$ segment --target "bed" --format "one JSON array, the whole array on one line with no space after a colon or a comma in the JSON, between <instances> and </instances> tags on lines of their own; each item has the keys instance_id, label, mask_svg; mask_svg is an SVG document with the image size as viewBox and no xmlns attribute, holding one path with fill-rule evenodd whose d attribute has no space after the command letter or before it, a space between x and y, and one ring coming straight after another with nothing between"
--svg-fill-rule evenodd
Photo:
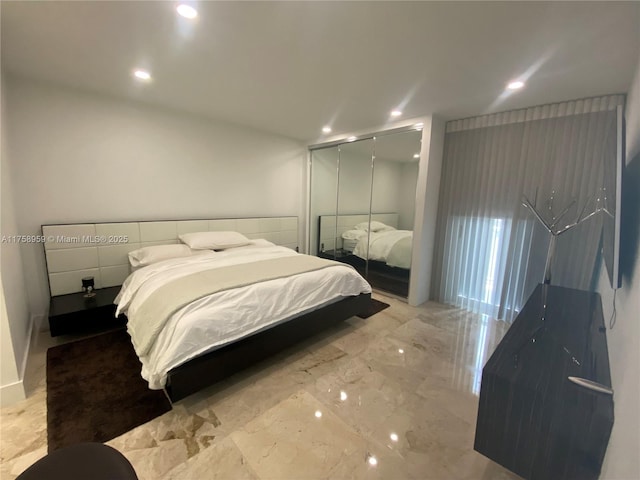
<instances>
[{"instance_id":1,"label":"bed","mask_svg":"<svg viewBox=\"0 0 640 480\"><path fill-rule=\"evenodd\" d=\"M399 213L373 213L368 214L322 215L318 217L318 234L311 246L318 256L339 261L351 265L361 273L373 287L403 297L408 297L412 248L413 231L398 229L399 221ZM370 219L372 228L370 235L368 229ZM369 237L371 235L371 244L367 248Z\"/></svg>"},{"instance_id":2,"label":"bed","mask_svg":"<svg viewBox=\"0 0 640 480\"><path fill-rule=\"evenodd\" d=\"M413 231L391 229L386 229L368 232L361 230L350 230L342 234L342 237L345 251L350 251L355 255L364 260L370 260L382 262L387 266L400 268L409 269L411 264L412 244Z\"/></svg>"},{"instance_id":3,"label":"bed","mask_svg":"<svg viewBox=\"0 0 640 480\"><path fill-rule=\"evenodd\" d=\"M319 243L322 252L322 246L337 247L335 251L344 254L354 255L360 259L378 262L385 266L410 270L411 261L413 232L409 230L398 230L398 214L393 213L371 214L371 222L368 214L355 215L319 216Z\"/></svg>"},{"instance_id":4,"label":"bed","mask_svg":"<svg viewBox=\"0 0 640 480\"><path fill-rule=\"evenodd\" d=\"M275 231L252 233L246 244L215 251L206 249L179 257L162 259L151 264L138 266L122 280L122 289L116 300L118 313L126 313L132 342L142 364L142 375L153 389L165 389L172 401L176 401L238 371L331 325L364 311L370 300L371 287L352 267L297 253L297 217L280 217L276 223L272 220L261 223ZM86 268L79 259L92 258L87 250L101 246L68 247L64 245L44 244L52 295L62 291L57 277L60 273L77 277L92 269L99 276L98 287L108 286L109 273L102 275L104 253L97 253L98 268ZM130 246L119 246L119 262L135 253L163 242L143 238L142 231L154 231L144 222L109 224L108 230L139 232ZM205 220L194 223L168 222L166 236L194 233L203 228ZM87 229L87 225L104 232L104 224L83 224L70 226L43 226L43 236L48 237L56 234L55 229ZM206 221L210 231L247 225L246 219L226 219L218 225L215 220ZM164 242L179 250L179 239L167 238ZM289 243L283 246L259 237L267 237ZM62 250L65 265L68 271L60 272ZM208 294L204 283L215 285ZM257 230L261 219L251 219Z\"/></svg>"}]
</instances>

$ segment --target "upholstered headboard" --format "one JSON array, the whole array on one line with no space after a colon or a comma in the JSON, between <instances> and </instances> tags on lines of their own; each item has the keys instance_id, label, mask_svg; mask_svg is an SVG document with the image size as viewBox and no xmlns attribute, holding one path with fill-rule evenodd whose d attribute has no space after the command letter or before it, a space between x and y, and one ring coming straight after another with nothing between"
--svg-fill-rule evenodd
<instances>
[{"instance_id":1,"label":"upholstered headboard","mask_svg":"<svg viewBox=\"0 0 640 480\"><path fill-rule=\"evenodd\" d=\"M324 244L324 250L334 250L336 239L336 222L337 224L337 231L338 249L342 248L342 240L341 235L348 230L352 230L356 224L369 221L369 214L352 214L350 215L323 215L319 216L319 236L318 249L321 251ZM378 221L395 228L398 227L399 213L371 213L371 221Z\"/></svg>"},{"instance_id":2,"label":"upholstered headboard","mask_svg":"<svg viewBox=\"0 0 640 480\"><path fill-rule=\"evenodd\" d=\"M95 223L48 225L42 225L50 292L52 296L73 293L81 291L82 277L94 276L95 288L102 288L121 285L130 272L127 254L132 251L145 246L179 243L178 235L186 233L205 231L237 231L252 239L263 238L276 244L294 249L298 248L298 217L263 217L252 218L157 221L149 221L114 223Z\"/></svg>"}]
</instances>

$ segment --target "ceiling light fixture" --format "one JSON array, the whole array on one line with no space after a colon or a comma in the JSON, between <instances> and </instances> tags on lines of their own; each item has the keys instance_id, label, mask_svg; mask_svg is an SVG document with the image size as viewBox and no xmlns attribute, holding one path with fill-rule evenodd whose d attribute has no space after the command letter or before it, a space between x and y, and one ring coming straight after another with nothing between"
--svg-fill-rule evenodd
<instances>
[{"instance_id":1,"label":"ceiling light fixture","mask_svg":"<svg viewBox=\"0 0 640 480\"><path fill-rule=\"evenodd\" d=\"M198 12L192 7L188 5L184 4L180 4L176 9L177 13L182 16L189 19L193 19L197 17L198 16Z\"/></svg>"},{"instance_id":2,"label":"ceiling light fixture","mask_svg":"<svg viewBox=\"0 0 640 480\"><path fill-rule=\"evenodd\" d=\"M390 434L390 438L393 442L397 442L399 438L397 434L396 433L392 433Z\"/></svg>"},{"instance_id":3,"label":"ceiling light fixture","mask_svg":"<svg viewBox=\"0 0 640 480\"><path fill-rule=\"evenodd\" d=\"M398 110L394 110L391 112L391 116L394 117L398 117L402 115L402 111Z\"/></svg>"},{"instance_id":4,"label":"ceiling light fixture","mask_svg":"<svg viewBox=\"0 0 640 480\"><path fill-rule=\"evenodd\" d=\"M315 413L315 417L317 418L321 418L322 416L322 412L318 410Z\"/></svg>"},{"instance_id":5,"label":"ceiling light fixture","mask_svg":"<svg viewBox=\"0 0 640 480\"><path fill-rule=\"evenodd\" d=\"M520 81L512 81L514 82L510 82L507 86L507 89L512 90L516 90L520 89L525 86L524 82Z\"/></svg>"},{"instance_id":6,"label":"ceiling light fixture","mask_svg":"<svg viewBox=\"0 0 640 480\"><path fill-rule=\"evenodd\" d=\"M378 463L376 456L370 455L367 460L370 466L376 466Z\"/></svg>"},{"instance_id":7,"label":"ceiling light fixture","mask_svg":"<svg viewBox=\"0 0 640 480\"><path fill-rule=\"evenodd\" d=\"M332 130L330 126L325 126L322 128L322 132L325 133L330 133Z\"/></svg>"},{"instance_id":8,"label":"ceiling light fixture","mask_svg":"<svg viewBox=\"0 0 640 480\"><path fill-rule=\"evenodd\" d=\"M144 81L150 81L151 79L151 75L148 71L140 69L136 69L133 73L134 76L138 79Z\"/></svg>"}]
</instances>

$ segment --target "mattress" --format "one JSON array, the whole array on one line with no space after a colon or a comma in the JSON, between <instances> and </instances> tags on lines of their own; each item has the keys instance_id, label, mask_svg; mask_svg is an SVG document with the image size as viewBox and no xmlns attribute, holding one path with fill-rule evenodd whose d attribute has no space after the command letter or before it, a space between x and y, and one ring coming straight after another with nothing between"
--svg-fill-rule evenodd
<instances>
[{"instance_id":1,"label":"mattress","mask_svg":"<svg viewBox=\"0 0 640 480\"><path fill-rule=\"evenodd\" d=\"M392 231L371 232L368 247L367 244L367 237L363 237L358 241L353 253L360 258L366 259L373 260L383 262L388 266L409 269L411 264L412 248L412 231L402 230L390 230Z\"/></svg>"},{"instance_id":2,"label":"mattress","mask_svg":"<svg viewBox=\"0 0 640 480\"><path fill-rule=\"evenodd\" d=\"M343 239L343 250L344 250L351 253L355 248L358 242L356 239Z\"/></svg>"},{"instance_id":3,"label":"mattress","mask_svg":"<svg viewBox=\"0 0 640 480\"><path fill-rule=\"evenodd\" d=\"M208 352L242 338L347 297L371 292L371 286L349 265L337 263L331 267L223 291L201 298L176 311L169 319L146 354L139 357L142 364L142 374L152 390L164 388L168 371L199 355ZM141 269L129 275L116 299L118 313L126 313L130 320L134 322L137 309L154 291L173 279L199 271L299 254L285 247L265 246L259 244L205 255L168 260Z\"/></svg>"}]
</instances>

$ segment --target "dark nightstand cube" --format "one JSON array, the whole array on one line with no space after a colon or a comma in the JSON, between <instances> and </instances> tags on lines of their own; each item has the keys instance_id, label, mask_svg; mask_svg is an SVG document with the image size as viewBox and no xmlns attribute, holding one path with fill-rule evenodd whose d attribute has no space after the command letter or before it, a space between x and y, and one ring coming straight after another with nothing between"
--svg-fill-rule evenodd
<instances>
[{"instance_id":1,"label":"dark nightstand cube","mask_svg":"<svg viewBox=\"0 0 640 480\"><path fill-rule=\"evenodd\" d=\"M121 287L117 286L95 290L96 296L87 299L82 292L52 297L50 302L49 317L50 332L52 336L103 331L124 326L127 321L126 316L122 315L115 317L116 306L113 302Z\"/></svg>"},{"instance_id":2,"label":"dark nightstand cube","mask_svg":"<svg viewBox=\"0 0 640 480\"><path fill-rule=\"evenodd\" d=\"M336 250L328 250L317 253L319 257L334 260L340 261L344 261L343 259L354 255L352 253L342 249Z\"/></svg>"}]
</instances>

